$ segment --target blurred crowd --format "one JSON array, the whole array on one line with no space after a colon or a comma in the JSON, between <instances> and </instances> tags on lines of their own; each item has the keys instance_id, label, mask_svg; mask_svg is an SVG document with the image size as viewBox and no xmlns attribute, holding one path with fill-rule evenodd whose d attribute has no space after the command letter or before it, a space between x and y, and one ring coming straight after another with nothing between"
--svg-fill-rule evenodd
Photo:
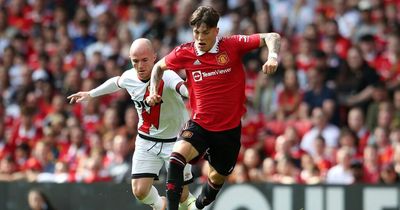
<instances>
[{"instance_id":1,"label":"blurred crowd","mask_svg":"<svg viewBox=\"0 0 400 210\"><path fill-rule=\"evenodd\" d=\"M92 89L111 77L119 75L125 70L131 68L128 51L133 40L140 37L150 38L160 58L180 44L192 40L192 31L188 23L192 11L200 5L212 5L221 15L219 26L221 36L236 34L249 34L275 31L282 35L279 69L275 75L267 76L260 72L262 64L267 60L268 50L264 48L245 55L247 110L242 123L242 148L236 168L228 181L232 183L263 182L290 184L332 184L375 183L396 184L400 182L400 0L392 0L151 0L0 0L0 181L26 180L32 182L79 182L90 183L103 181L126 182L130 180L131 157L137 132L137 115L128 93L122 91L78 104L69 104L66 97L73 93ZM208 163L204 162L193 168L199 182L205 181Z\"/></svg>"}]
</instances>

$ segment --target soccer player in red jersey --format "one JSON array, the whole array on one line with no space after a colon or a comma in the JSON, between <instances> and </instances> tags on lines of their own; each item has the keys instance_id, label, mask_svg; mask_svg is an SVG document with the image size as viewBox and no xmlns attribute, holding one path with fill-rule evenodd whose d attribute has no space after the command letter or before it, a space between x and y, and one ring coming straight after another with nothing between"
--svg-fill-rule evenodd
<instances>
[{"instance_id":1,"label":"soccer player in red jersey","mask_svg":"<svg viewBox=\"0 0 400 210\"><path fill-rule=\"evenodd\" d=\"M191 118L185 126L180 135L180 140L175 145L171 155L167 181L168 210L177 210L183 182L183 169L187 162L192 162L204 156L208 161L210 165L207 183L203 186L202 191L190 209L202 209L214 201L226 178L234 168L240 147L241 125L241 117L245 112L245 73L243 68L242 57L245 53L260 47L267 46L269 51L268 59L261 69L264 73L271 74L276 71L278 63L278 54L280 46L280 36L276 33L264 33L249 35L236 35L225 37L219 37L217 24L219 20L219 15L212 7L201 6L192 13L190 21L193 31L194 42L183 44L176 48L154 65L151 77L150 94L146 100L151 106L161 102L161 96L157 94L159 84L164 70L169 69L176 70L185 69L187 77L187 85L189 92L190 105L192 109Z\"/></svg>"}]
</instances>

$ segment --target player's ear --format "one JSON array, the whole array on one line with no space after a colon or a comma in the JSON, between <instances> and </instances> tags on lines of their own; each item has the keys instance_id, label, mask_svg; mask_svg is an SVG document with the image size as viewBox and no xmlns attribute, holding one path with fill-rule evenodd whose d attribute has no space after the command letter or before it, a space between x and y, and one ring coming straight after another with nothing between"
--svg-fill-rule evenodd
<instances>
[{"instance_id":1,"label":"player's ear","mask_svg":"<svg viewBox=\"0 0 400 210\"><path fill-rule=\"evenodd\" d=\"M157 53L154 53L153 60L153 62L154 64L157 58Z\"/></svg>"},{"instance_id":2,"label":"player's ear","mask_svg":"<svg viewBox=\"0 0 400 210\"><path fill-rule=\"evenodd\" d=\"M219 33L219 27L216 27L216 35L220 34Z\"/></svg>"}]
</instances>

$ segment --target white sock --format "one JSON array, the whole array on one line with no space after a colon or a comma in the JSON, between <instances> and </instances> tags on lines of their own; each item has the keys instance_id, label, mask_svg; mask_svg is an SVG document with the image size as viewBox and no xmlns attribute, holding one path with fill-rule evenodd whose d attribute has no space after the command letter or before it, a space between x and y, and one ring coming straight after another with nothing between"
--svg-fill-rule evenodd
<instances>
[{"instance_id":1,"label":"white sock","mask_svg":"<svg viewBox=\"0 0 400 210\"><path fill-rule=\"evenodd\" d=\"M163 204L163 203L162 199L158 193L157 189L153 186L152 187L149 192L147 196L142 200L139 201L145 204L149 205L154 208L157 209L161 209Z\"/></svg>"},{"instance_id":2,"label":"white sock","mask_svg":"<svg viewBox=\"0 0 400 210\"><path fill-rule=\"evenodd\" d=\"M192 195L189 191L189 194L186 200L182 202L179 204L179 209L177 210L187 210L188 208L189 203L188 202L191 197L195 198L194 197L194 195Z\"/></svg>"}]
</instances>

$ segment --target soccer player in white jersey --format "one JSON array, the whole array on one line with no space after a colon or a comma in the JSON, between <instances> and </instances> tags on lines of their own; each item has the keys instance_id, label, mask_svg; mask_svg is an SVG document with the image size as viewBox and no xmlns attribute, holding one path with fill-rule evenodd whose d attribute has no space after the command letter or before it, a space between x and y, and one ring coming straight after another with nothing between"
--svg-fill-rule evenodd
<instances>
[{"instance_id":1,"label":"soccer player in white jersey","mask_svg":"<svg viewBox=\"0 0 400 210\"><path fill-rule=\"evenodd\" d=\"M152 45L148 39L141 38L134 41L130 48L130 56L133 68L124 72L121 76L114 77L106 81L96 88L89 91L76 93L68 96L71 103L89 100L90 98L111 93L117 91L122 88L126 89L134 102L139 117L138 130L138 134L135 144L135 151L132 160L132 191L134 195L140 202L150 205L155 210L162 210L166 209L166 199L158 194L157 190L153 185L154 179L158 178L159 172L164 164L168 165L170 155L178 134L180 130L188 119L188 114L181 96L188 97L188 92L183 80L173 71L167 71L163 75L158 94L163 96L162 102L154 106L150 106L144 101L149 94L149 81L152 69L156 59L156 54ZM185 169L183 174L186 185L181 197L180 210L187 209L189 200L194 200L194 197L189 193L187 184L193 180L190 164Z\"/></svg>"}]
</instances>

